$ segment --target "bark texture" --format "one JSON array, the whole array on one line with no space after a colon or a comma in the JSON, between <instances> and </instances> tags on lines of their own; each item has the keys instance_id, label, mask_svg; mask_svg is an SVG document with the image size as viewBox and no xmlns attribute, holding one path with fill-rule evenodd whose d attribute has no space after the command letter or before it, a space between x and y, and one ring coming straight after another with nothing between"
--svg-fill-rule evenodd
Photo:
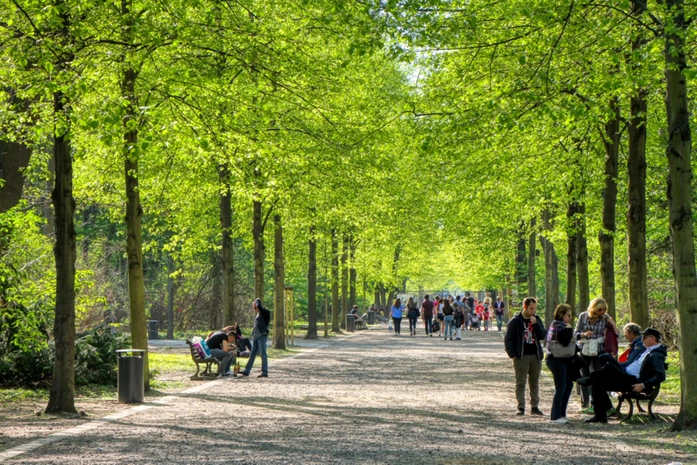
<instances>
[{"instance_id":1,"label":"bark texture","mask_svg":"<svg viewBox=\"0 0 697 465\"><path fill-rule=\"evenodd\" d=\"M605 160L602 221L604 226L599 233L599 241L601 253L600 258L600 267L602 296L606 300L609 314L616 320L616 302L614 260L614 238L616 230L616 212L618 164L621 137L620 130L620 108L618 99L614 99L609 103L613 116L604 126L603 142L605 150Z\"/></svg>"},{"instance_id":2,"label":"bark texture","mask_svg":"<svg viewBox=\"0 0 697 465\"><path fill-rule=\"evenodd\" d=\"M274 307L274 348L286 350L285 325L285 292L284 269L283 236L281 219L281 215L274 215L274 286L275 290Z\"/></svg>"},{"instance_id":3,"label":"bark texture","mask_svg":"<svg viewBox=\"0 0 697 465\"><path fill-rule=\"evenodd\" d=\"M559 294L558 259L553 242L540 235L540 242L544 252L545 258L545 326L549 326L553 318L554 310L560 301ZM551 215L548 209L543 212L543 225L545 230L551 230L550 219Z\"/></svg>"},{"instance_id":4,"label":"bark texture","mask_svg":"<svg viewBox=\"0 0 697 465\"><path fill-rule=\"evenodd\" d=\"M528 290L527 295L529 296L536 297L536 256L537 252L536 243L536 232L535 230L536 222L534 218L530 221L530 230L528 242L528 251L527 274L527 282Z\"/></svg>"},{"instance_id":5,"label":"bark texture","mask_svg":"<svg viewBox=\"0 0 697 465\"><path fill-rule=\"evenodd\" d=\"M332 230L332 234L331 253L332 251L331 276L332 308L332 331L336 333L340 331L340 312L339 285L339 250L338 239L336 231Z\"/></svg>"},{"instance_id":6,"label":"bark texture","mask_svg":"<svg viewBox=\"0 0 697 465\"><path fill-rule=\"evenodd\" d=\"M348 312L348 305L349 301L348 290L349 283L348 254L348 236L344 234L342 243L341 266L341 329L346 329L346 316Z\"/></svg>"},{"instance_id":7,"label":"bark texture","mask_svg":"<svg viewBox=\"0 0 697 465\"><path fill-rule=\"evenodd\" d=\"M308 330L306 336L307 339L314 339L318 337L317 332L317 297L316 293L317 289L317 267L315 230L313 226L310 230L308 245L308 286Z\"/></svg>"},{"instance_id":8,"label":"bark texture","mask_svg":"<svg viewBox=\"0 0 697 465\"><path fill-rule=\"evenodd\" d=\"M519 296L524 297L528 295L528 283L527 281L528 277L526 263L526 249L527 235L524 221L520 221L518 225L518 235L516 259L515 264L517 288Z\"/></svg>"},{"instance_id":9,"label":"bark texture","mask_svg":"<svg viewBox=\"0 0 697 465\"><path fill-rule=\"evenodd\" d=\"M234 324L237 320L235 309L235 294L234 251L232 233L233 214L231 194L229 186L229 171L223 167L219 167L219 177L224 186L222 194L220 196L220 217L222 233L222 254L221 259L223 290L222 288L223 300L223 327Z\"/></svg>"},{"instance_id":10,"label":"bark texture","mask_svg":"<svg viewBox=\"0 0 697 465\"><path fill-rule=\"evenodd\" d=\"M577 220L576 215L578 204L575 200L568 204L567 217L569 222L567 234L567 279L566 302L573 310L576 306L576 294L577 272Z\"/></svg>"},{"instance_id":11,"label":"bark texture","mask_svg":"<svg viewBox=\"0 0 697 465\"><path fill-rule=\"evenodd\" d=\"M588 255L586 231L585 204L579 202L578 209L578 215L579 223L577 243L578 250L577 257L578 293L578 309L577 316L581 311L586 311L590 303L589 271L588 270Z\"/></svg>"},{"instance_id":12,"label":"bark texture","mask_svg":"<svg viewBox=\"0 0 697 465\"><path fill-rule=\"evenodd\" d=\"M253 200L253 226L254 258L255 296L264 300L264 265L265 255L264 232L264 225L262 215L262 202L259 200Z\"/></svg>"}]
</instances>

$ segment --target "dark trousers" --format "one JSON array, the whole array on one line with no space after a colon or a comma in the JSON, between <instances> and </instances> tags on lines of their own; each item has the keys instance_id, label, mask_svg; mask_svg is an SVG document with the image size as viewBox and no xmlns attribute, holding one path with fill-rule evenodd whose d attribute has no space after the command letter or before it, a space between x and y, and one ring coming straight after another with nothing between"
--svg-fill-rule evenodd
<instances>
[{"instance_id":1,"label":"dark trousers","mask_svg":"<svg viewBox=\"0 0 697 465\"><path fill-rule=\"evenodd\" d=\"M400 329L402 318L393 317L394 327L394 328L396 334L400 334Z\"/></svg>"},{"instance_id":2,"label":"dark trousers","mask_svg":"<svg viewBox=\"0 0 697 465\"><path fill-rule=\"evenodd\" d=\"M619 365L612 364L608 364L590 375L591 388L594 401L594 415L602 418L606 417L606 412L613 407L607 391L627 392L632 390L632 386L639 383L639 380L635 377L626 373Z\"/></svg>"},{"instance_id":3,"label":"dark trousers","mask_svg":"<svg viewBox=\"0 0 697 465\"><path fill-rule=\"evenodd\" d=\"M566 416L566 412L570 396L572 392L573 388L572 374L569 366L571 359L558 359L548 356L546 359L547 366L553 375L555 390L553 398L550 419L555 420Z\"/></svg>"},{"instance_id":4,"label":"dark trousers","mask_svg":"<svg viewBox=\"0 0 697 465\"><path fill-rule=\"evenodd\" d=\"M589 376L592 373L601 369L599 358L598 356L587 356L581 355L582 358L587 365L581 367L581 374L585 377ZM592 395L590 388L586 386L581 386L582 398L582 403L583 407L588 407L590 403L595 404L594 396L592 402L589 400Z\"/></svg>"},{"instance_id":5,"label":"dark trousers","mask_svg":"<svg viewBox=\"0 0 697 465\"><path fill-rule=\"evenodd\" d=\"M424 322L426 335L432 334L433 331L432 326L432 318L424 318Z\"/></svg>"},{"instance_id":6,"label":"dark trousers","mask_svg":"<svg viewBox=\"0 0 697 465\"><path fill-rule=\"evenodd\" d=\"M409 320L410 334L413 333L415 334L416 330L417 320L418 320L418 316L409 316L408 318Z\"/></svg>"}]
</instances>

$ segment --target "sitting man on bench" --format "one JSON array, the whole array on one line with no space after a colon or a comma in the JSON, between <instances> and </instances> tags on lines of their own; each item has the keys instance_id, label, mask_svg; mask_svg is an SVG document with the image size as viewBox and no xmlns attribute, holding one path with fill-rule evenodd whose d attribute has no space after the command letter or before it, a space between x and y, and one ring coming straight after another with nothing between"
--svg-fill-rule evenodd
<instances>
[{"instance_id":1,"label":"sitting man on bench","mask_svg":"<svg viewBox=\"0 0 697 465\"><path fill-rule=\"evenodd\" d=\"M220 361L218 368L218 375L219 377L232 375L230 368L234 360L234 355L236 334L233 330L226 333L222 331L217 331L206 340L206 342L209 347L212 356L218 358Z\"/></svg>"},{"instance_id":2,"label":"sitting man on bench","mask_svg":"<svg viewBox=\"0 0 697 465\"><path fill-rule=\"evenodd\" d=\"M350 311L349 314L351 314L355 316L355 323L356 327L363 326L361 327L366 328L366 321L359 313L359 309L358 305L354 305Z\"/></svg>"},{"instance_id":3,"label":"sitting man on bench","mask_svg":"<svg viewBox=\"0 0 697 465\"><path fill-rule=\"evenodd\" d=\"M608 395L608 391L627 392L632 391L637 393L642 392L649 393L666 379L665 362L667 354L666 346L659 343L661 336L660 332L653 328L648 328L640 334L646 349L636 360L624 368L617 363L609 363L587 377L578 379L578 384L592 387L595 416L584 421L588 423L607 423L607 411L613 407Z\"/></svg>"}]
</instances>

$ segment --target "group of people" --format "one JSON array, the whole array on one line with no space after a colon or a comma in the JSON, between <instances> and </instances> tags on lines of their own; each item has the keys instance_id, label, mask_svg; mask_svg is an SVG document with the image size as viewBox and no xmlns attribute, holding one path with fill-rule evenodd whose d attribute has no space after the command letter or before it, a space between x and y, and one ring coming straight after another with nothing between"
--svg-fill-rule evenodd
<instances>
[{"instance_id":1,"label":"group of people","mask_svg":"<svg viewBox=\"0 0 697 465\"><path fill-rule=\"evenodd\" d=\"M540 408L539 381L543 359L553 375L555 389L549 422L560 424L568 423L567 409L574 381L583 387L582 406L587 408L582 412L594 415L584 421L606 423L608 415L613 409L607 392L644 392L648 394L665 379L666 346L660 343L661 335L654 327L643 330L633 322L624 326L623 331L630 345L625 353L626 361L618 361L616 345L612 342L617 340L619 330L615 322L607 313L607 302L601 298L594 299L586 311L580 314L575 328L570 325L572 310L568 304L561 304L556 307L551 325L547 330L536 314L537 302L535 298L529 297L523 301L523 309L508 322L504 341L506 353L513 361L518 415L525 415L525 384L529 385L531 414L544 415Z\"/></svg>"},{"instance_id":2,"label":"group of people","mask_svg":"<svg viewBox=\"0 0 697 465\"><path fill-rule=\"evenodd\" d=\"M489 331L489 321L495 317L498 329L501 331L505 321L505 305L500 296L493 303L490 294L481 302L473 298L469 292L463 297L459 296L443 298L437 295L433 301L428 294L423 301L419 305L413 297L409 297L405 307L400 298L395 299L390 311L396 337L401 334L401 323L405 314L409 322L410 336L415 336L419 319L423 322L426 336L432 337L435 332L446 340L462 340L462 331L477 330Z\"/></svg>"},{"instance_id":3,"label":"group of people","mask_svg":"<svg viewBox=\"0 0 697 465\"><path fill-rule=\"evenodd\" d=\"M255 316L251 339L243 337L239 324L235 324L209 334L206 341L212 356L220 360L218 367L218 377L233 376L249 376L257 355L261 356L262 364L260 377L268 377L268 359L266 350L268 335L268 327L270 320L270 312L262 304L261 299L257 298L252 305ZM234 373L231 369L235 353L242 355L248 354L249 358L244 370Z\"/></svg>"}]
</instances>

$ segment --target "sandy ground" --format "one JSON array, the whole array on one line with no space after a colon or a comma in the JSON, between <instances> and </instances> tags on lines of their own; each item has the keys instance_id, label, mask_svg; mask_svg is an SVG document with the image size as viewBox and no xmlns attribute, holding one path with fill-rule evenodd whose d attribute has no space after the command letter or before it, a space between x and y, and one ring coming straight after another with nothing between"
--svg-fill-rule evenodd
<instances>
[{"instance_id":1,"label":"sandy ground","mask_svg":"<svg viewBox=\"0 0 697 465\"><path fill-rule=\"evenodd\" d=\"M313 349L288 359L272 362L269 379L257 378L257 367L250 378L228 378L207 383L199 392L164 399L163 404L148 403L152 408L27 453L14 459L12 463L92 464L97 463L241 463L316 464L339 463L390 464L667 464L674 461L696 463L695 457L677 455L660 446L675 439L676 435L664 431L666 424L624 425L612 420L609 425L587 425L582 422L577 398L571 397L569 425L550 424L547 417L515 417L512 364L504 354L501 333L464 333L464 341L444 341L438 338L394 336L383 329L362 331L349 338L332 338L313 343ZM541 408L548 414L553 392L551 376L543 375ZM675 406L658 405L656 410L664 414L676 414ZM48 432L34 428L23 439ZM2 426L3 436L11 429L23 429ZM113 411L129 406L112 405Z\"/></svg>"}]
</instances>

